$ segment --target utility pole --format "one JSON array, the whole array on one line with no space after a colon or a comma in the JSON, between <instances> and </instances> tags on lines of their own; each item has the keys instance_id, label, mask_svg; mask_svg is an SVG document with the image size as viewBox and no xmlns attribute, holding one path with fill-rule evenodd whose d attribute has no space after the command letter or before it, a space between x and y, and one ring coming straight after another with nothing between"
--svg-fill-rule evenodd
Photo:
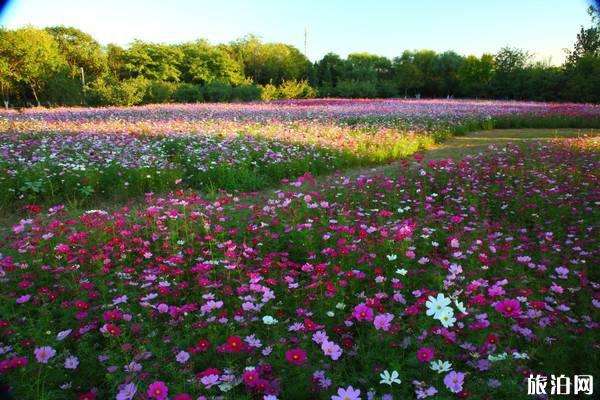
<instances>
[{"instance_id":1,"label":"utility pole","mask_svg":"<svg viewBox=\"0 0 600 400\"><path fill-rule=\"evenodd\" d=\"M81 74L82 90L82 104L85 104L85 78L84 71L83 67L80 67Z\"/></svg>"},{"instance_id":2,"label":"utility pole","mask_svg":"<svg viewBox=\"0 0 600 400\"><path fill-rule=\"evenodd\" d=\"M307 29L305 26L304 33L304 54L308 59L307 54Z\"/></svg>"}]
</instances>

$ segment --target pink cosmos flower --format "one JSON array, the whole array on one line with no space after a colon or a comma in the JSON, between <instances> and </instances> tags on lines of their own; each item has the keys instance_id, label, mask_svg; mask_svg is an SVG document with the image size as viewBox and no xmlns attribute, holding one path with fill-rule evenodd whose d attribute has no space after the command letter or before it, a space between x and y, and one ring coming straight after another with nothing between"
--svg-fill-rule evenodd
<instances>
[{"instance_id":1,"label":"pink cosmos flower","mask_svg":"<svg viewBox=\"0 0 600 400\"><path fill-rule=\"evenodd\" d=\"M521 313L520 302L513 299L506 298L503 300L495 303L495 309L499 312L506 317L518 317Z\"/></svg>"},{"instance_id":2,"label":"pink cosmos flower","mask_svg":"<svg viewBox=\"0 0 600 400\"><path fill-rule=\"evenodd\" d=\"M42 346L44 347L36 348L34 351L35 356L37 361L44 364L48 363L49 359L55 356L56 352L52 347L46 346Z\"/></svg>"},{"instance_id":3,"label":"pink cosmos flower","mask_svg":"<svg viewBox=\"0 0 600 400\"><path fill-rule=\"evenodd\" d=\"M377 330L380 330L387 331L390 329L391 325L391 321L392 321L394 317L392 314L386 313L385 314L381 314L377 315L374 319L374 325Z\"/></svg>"},{"instance_id":4,"label":"pink cosmos flower","mask_svg":"<svg viewBox=\"0 0 600 400\"><path fill-rule=\"evenodd\" d=\"M116 400L132 400L137 392L137 388L135 384L134 383L130 383L123 386L122 387L119 391L116 397Z\"/></svg>"},{"instance_id":5,"label":"pink cosmos flower","mask_svg":"<svg viewBox=\"0 0 600 400\"><path fill-rule=\"evenodd\" d=\"M352 386L348 386L346 389L340 388L338 389L337 394L338 395L332 395L331 400L361 400L360 393L362 392L358 389L354 389Z\"/></svg>"},{"instance_id":6,"label":"pink cosmos flower","mask_svg":"<svg viewBox=\"0 0 600 400\"><path fill-rule=\"evenodd\" d=\"M176 361L182 364L188 361L190 357L190 355L188 352L184 351L180 351L177 355L176 357Z\"/></svg>"},{"instance_id":7,"label":"pink cosmos flower","mask_svg":"<svg viewBox=\"0 0 600 400\"><path fill-rule=\"evenodd\" d=\"M16 299L16 302L19 304L23 304L29 301L31 297L31 295L27 294L22 296L21 296Z\"/></svg>"},{"instance_id":8,"label":"pink cosmos flower","mask_svg":"<svg viewBox=\"0 0 600 400\"><path fill-rule=\"evenodd\" d=\"M165 313L168 312L169 308L169 306L163 303L162 303L157 306L157 310L161 313Z\"/></svg>"},{"instance_id":9,"label":"pink cosmos flower","mask_svg":"<svg viewBox=\"0 0 600 400\"><path fill-rule=\"evenodd\" d=\"M449 390L454 393L458 393L458 392L462 391L463 387L464 379L465 375L466 374L454 371L449 372L444 378L444 383Z\"/></svg>"},{"instance_id":10,"label":"pink cosmos flower","mask_svg":"<svg viewBox=\"0 0 600 400\"><path fill-rule=\"evenodd\" d=\"M343 351L342 351L341 347L334 343L326 340L322 343L321 347L325 355L329 356L334 361L338 359L341 355Z\"/></svg>"},{"instance_id":11,"label":"pink cosmos flower","mask_svg":"<svg viewBox=\"0 0 600 400\"><path fill-rule=\"evenodd\" d=\"M218 384L220 380L219 375L211 374L201 378L201 383L204 384L207 389L208 389Z\"/></svg>"},{"instance_id":12,"label":"pink cosmos flower","mask_svg":"<svg viewBox=\"0 0 600 400\"><path fill-rule=\"evenodd\" d=\"M153 398L157 400L163 400L167 399L168 393L168 388L166 384L164 382L160 381L156 381L151 384L150 385L147 392L147 396L150 398Z\"/></svg>"},{"instance_id":13,"label":"pink cosmos flower","mask_svg":"<svg viewBox=\"0 0 600 400\"><path fill-rule=\"evenodd\" d=\"M77 357L73 356L70 356L65 359L64 366L67 369L76 369L79 364L79 361Z\"/></svg>"}]
</instances>

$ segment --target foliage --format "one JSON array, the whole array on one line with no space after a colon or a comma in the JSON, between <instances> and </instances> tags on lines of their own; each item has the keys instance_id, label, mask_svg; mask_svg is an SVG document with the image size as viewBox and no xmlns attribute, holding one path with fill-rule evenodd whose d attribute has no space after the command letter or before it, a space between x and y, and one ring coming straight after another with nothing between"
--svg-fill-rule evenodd
<instances>
[{"instance_id":1,"label":"foliage","mask_svg":"<svg viewBox=\"0 0 600 400\"><path fill-rule=\"evenodd\" d=\"M173 100L178 103L193 103L202 101L204 98L202 92L201 87L198 85L187 83L182 83L177 86L175 91L172 96Z\"/></svg>"},{"instance_id":2,"label":"foliage","mask_svg":"<svg viewBox=\"0 0 600 400\"><path fill-rule=\"evenodd\" d=\"M558 68L547 63L531 63L531 54L519 48L504 47L494 55L490 54L462 56L452 51L440 53L430 50L405 51L399 56L392 59L369 53L353 53L344 58L330 52L313 64L295 47L282 43L264 43L252 35L228 44L213 45L203 39L179 44L150 43L137 40L125 47L110 44L104 49L89 35L75 28L61 26L39 29L28 27L15 30L0 29L0 93L5 105L25 106L33 103L46 105L109 104L131 104L176 101L243 101L303 98L310 96L363 98L422 97L430 98L441 97L492 98L520 100L600 102L597 78L597 65L600 58L600 19L597 8L591 7L592 26L581 29L564 65ZM145 80L149 91L140 98L139 93ZM199 85L202 95L186 84Z\"/></svg>"},{"instance_id":3,"label":"foliage","mask_svg":"<svg viewBox=\"0 0 600 400\"><path fill-rule=\"evenodd\" d=\"M289 99L312 98L316 96L316 92L309 84L306 80L300 81L289 80L283 82L278 89L281 99Z\"/></svg>"},{"instance_id":4,"label":"foliage","mask_svg":"<svg viewBox=\"0 0 600 400\"><path fill-rule=\"evenodd\" d=\"M147 104L151 104L164 103L168 102L172 99L177 87L177 84L171 82L159 81L150 81L146 88L146 92L143 97L142 102Z\"/></svg>"}]
</instances>

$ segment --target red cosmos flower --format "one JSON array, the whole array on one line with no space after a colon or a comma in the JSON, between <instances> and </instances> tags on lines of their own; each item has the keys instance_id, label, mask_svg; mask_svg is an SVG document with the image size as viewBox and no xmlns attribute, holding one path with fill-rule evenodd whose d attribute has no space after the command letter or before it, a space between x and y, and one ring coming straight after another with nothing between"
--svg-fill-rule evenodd
<instances>
[{"instance_id":1,"label":"red cosmos flower","mask_svg":"<svg viewBox=\"0 0 600 400\"><path fill-rule=\"evenodd\" d=\"M118 336L122 333L122 329L117 326L113 324L108 324L106 325L105 326L105 331L111 336Z\"/></svg>"},{"instance_id":2,"label":"red cosmos flower","mask_svg":"<svg viewBox=\"0 0 600 400\"><path fill-rule=\"evenodd\" d=\"M486 343L490 345L494 345L498 344L499 339L497 335L493 334L489 334L486 338Z\"/></svg>"},{"instance_id":3,"label":"red cosmos flower","mask_svg":"<svg viewBox=\"0 0 600 400\"><path fill-rule=\"evenodd\" d=\"M242 349L243 343L240 337L236 336L230 336L227 341L225 345L225 347L226 351L231 352L238 352Z\"/></svg>"},{"instance_id":4,"label":"red cosmos flower","mask_svg":"<svg viewBox=\"0 0 600 400\"><path fill-rule=\"evenodd\" d=\"M123 314L122 313L121 311L117 310L109 310L103 313L103 319L108 322L109 321L115 321L121 318Z\"/></svg>"},{"instance_id":5,"label":"red cosmos flower","mask_svg":"<svg viewBox=\"0 0 600 400\"><path fill-rule=\"evenodd\" d=\"M77 399L80 400L96 400L96 396L91 392L88 392L83 394Z\"/></svg>"},{"instance_id":6,"label":"red cosmos flower","mask_svg":"<svg viewBox=\"0 0 600 400\"><path fill-rule=\"evenodd\" d=\"M196 343L196 347L197 351L205 351L210 347L210 343L208 340L202 339Z\"/></svg>"},{"instance_id":7,"label":"red cosmos flower","mask_svg":"<svg viewBox=\"0 0 600 400\"><path fill-rule=\"evenodd\" d=\"M418 360L422 362L428 362L432 360L434 356L434 349L429 347L423 347L418 350L417 355Z\"/></svg>"},{"instance_id":8,"label":"red cosmos flower","mask_svg":"<svg viewBox=\"0 0 600 400\"><path fill-rule=\"evenodd\" d=\"M32 213L37 215L38 214L41 212L41 208L39 206L35 205L27 205L23 207L25 208L24 209Z\"/></svg>"},{"instance_id":9,"label":"red cosmos flower","mask_svg":"<svg viewBox=\"0 0 600 400\"><path fill-rule=\"evenodd\" d=\"M309 319L304 319L303 324L304 326L303 331L308 332L313 331L319 329L319 326Z\"/></svg>"},{"instance_id":10,"label":"red cosmos flower","mask_svg":"<svg viewBox=\"0 0 600 400\"><path fill-rule=\"evenodd\" d=\"M292 349L287 351L285 354L285 359L290 362L291 362L297 365L301 365L306 359L306 352L299 348L295 348L297 349Z\"/></svg>"}]
</instances>

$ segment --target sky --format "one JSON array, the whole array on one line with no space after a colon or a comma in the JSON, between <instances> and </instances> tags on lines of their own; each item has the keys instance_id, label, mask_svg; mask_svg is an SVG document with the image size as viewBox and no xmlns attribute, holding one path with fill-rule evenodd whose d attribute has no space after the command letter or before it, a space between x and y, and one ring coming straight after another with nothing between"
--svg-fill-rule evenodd
<instances>
[{"instance_id":1,"label":"sky","mask_svg":"<svg viewBox=\"0 0 600 400\"><path fill-rule=\"evenodd\" d=\"M266 42L280 42L291 44L304 52L304 34L307 30L307 56L315 62L328 52L334 52L344 57L353 52L367 52L394 58L405 50L430 49L439 52L453 50L462 55L492 53L507 45L528 50L534 54L535 59L561 64L565 56L564 49L572 47L581 26L590 26L590 19L586 12L590 0L361 0L119 0L9 0L0 15L0 25L6 28L15 28L30 24L39 27L59 25L74 26L90 34L103 45L110 43L126 45L135 39L165 43L175 43L204 38L215 44L229 42L249 34L254 34Z\"/></svg>"}]
</instances>

